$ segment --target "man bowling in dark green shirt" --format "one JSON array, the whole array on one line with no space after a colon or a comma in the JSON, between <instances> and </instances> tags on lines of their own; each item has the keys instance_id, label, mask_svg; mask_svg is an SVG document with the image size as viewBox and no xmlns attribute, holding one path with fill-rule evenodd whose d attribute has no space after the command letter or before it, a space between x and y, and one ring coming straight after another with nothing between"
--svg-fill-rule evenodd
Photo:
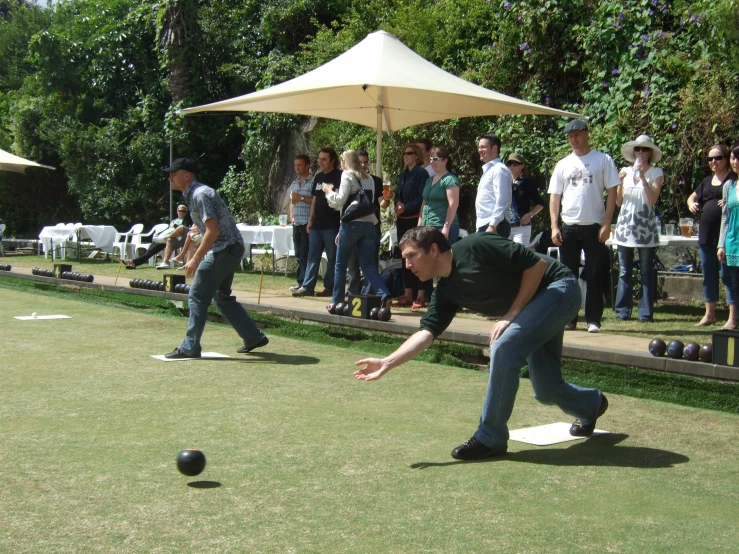
<instances>
[{"instance_id":1,"label":"man bowling in dark green shirt","mask_svg":"<svg viewBox=\"0 0 739 554\"><path fill-rule=\"evenodd\" d=\"M394 368L412 359L426 349L448 326L460 308L467 308L486 315L499 317L490 334L490 377L478 429L470 439L452 451L452 457L461 460L481 459L506 453L509 436L507 423L511 415L519 382L520 369L528 362L531 383L537 400L544 404L555 404L567 414L577 418L570 429L572 436L591 436L598 418L607 410L607 398L598 389L587 389L565 382L561 375L561 358L565 324L574 318L581 304L581 293L577 280L565 266L552 258L541 256L522 246L492 233L476 233L450 246L443 234L433 227L417 227L406 233L399 244L407 266L422 282L438 276L439 280L426 315L421 319L420 330L407 339L396 351L384 358L366 358L355 363L362 368L354 372L356 379L369 381L378 379Z\"/></svg>"}]
</instances>

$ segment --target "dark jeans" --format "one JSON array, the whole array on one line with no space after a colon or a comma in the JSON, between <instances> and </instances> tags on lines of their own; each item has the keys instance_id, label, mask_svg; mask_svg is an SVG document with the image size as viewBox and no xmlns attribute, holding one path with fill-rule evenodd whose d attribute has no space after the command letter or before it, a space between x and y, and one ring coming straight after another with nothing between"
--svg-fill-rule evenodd
<instances>
[{"instance_id":1,"label":"dark jeans","mask_svg":"<svg viewBox=\"0 0 739 554\"><path fill-rule=\"evenodd\" d=\"M398 218L396 222L397 238L399 244L406 232L416 227L418 222L418 217L407 219ZM403 285L405 289L418 289L418 280L413 272L407 269L404 257L402 260L402 267Z\"/></svg>"},{"instance_id":2,"label":"dark jeans","mask_svg":"<svg viewBox=\"0 0 739 554\"><path fill-rule=\"evenodd\" d=\"M603 291L602 284L604 279L600 272L601 260L603 256L608 256L607 247L598 240L600 224L584 225L571 225L563 224L561 230L564 244L560 247L561 261L576 277L581 276L587 284L585 307L585 316L587 324L594 323L600 325L604 309ZM580 272L580 258L583 251L585 255L585 262L584 271ZM575 315L571 323L576 324L579 316Z\"/></svg>"},{"instance_id":3,"label":"dark jeans","mask_svg":"<svg viewBox=\"0 0 739 554\"><path fill-rule=\"evenodd\" d=\"M152 243L144 254L141 256L132 260L135 266L141 265L145 263L153 256L164 250L166 245L165 243Z\"/></svg>"},{"instance_id":4,"label":"dark jeans","mask_svg":"<svg viewBox=\"0 0 739 554\"><path fill-rule=\"evenodd\" d=\"M353 295L364 294L372 294L373 290L368 278L366 281L364 287L362 287L359 261L356 249L351 254L348 264L348 292ZM378 223L375 227L375 235L376 241L373 253L374 257L374 264L379 270L379 246L381 238L381 229Z\"/></svg>"},{"instance_id":5,"label":"dark jeans","mask_svg":"<svg viewBox=\"0 0 739 554\"><path fill-rule=\"evenodd\" d=\"M309 246L309 235L306 230L307 225L293 225L293 240L295 252L295 257L298 262L297 279L298 285L302 285L307 266Z\"/></svg>"},{"instance_id":6,"label":"dark jeans","mask_svg":"<svg viewBox=\"0 0 739 554\"><path fill-rule=\"evenodd\" d=\"M305 289L312 293L315 288L319 271L321 259L321 254L325 249L328 264L326 272L324 276L324 286L327 291L332 291L334 284L334 276L336 260L336 245L335 240L339 230L331 228L319 230L312 228L309 237L309 247L308 262L305 277L301 285Z\"/></svg>"},{"instance_id":7,"label":"dark jeans","mask_svg":"<svg viewBox=\"0 0 739 554\"><path fill-rule=\"evenodd\" d=\"M502 220L496 227L496 233L500 235L500 236L504 238L509 238L511 229L510 223L506 220ZM489 225L484 225L477 229L477 232L485 232Z\"/></svg>"}]
</instances>

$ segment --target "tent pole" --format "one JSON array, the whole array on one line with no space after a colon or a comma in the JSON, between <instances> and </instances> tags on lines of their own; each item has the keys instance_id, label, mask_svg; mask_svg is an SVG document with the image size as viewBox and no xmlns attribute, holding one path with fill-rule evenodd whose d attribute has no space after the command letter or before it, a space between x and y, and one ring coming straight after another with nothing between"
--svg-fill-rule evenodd
<instances>
[{"instance_id":1,"label":"tent pole","mask_svg":"<svg viewBox=\"0 0 739 554\"><path fill-rule=\"evenodd\" d=\"M382 101L383 87L378 87L377 100L377 122L376 126L377 130L376 149L376 175L379 177L384 179L382 172L382 131L383 133L382 124L383 110Z\"/></svg>"},{"instance_id":2,"label":"tent pole","mask_svg":"<svg viewBox=\"0 0 739 554\"><path fill-rule=\"evenodd\" d=\"M170 214L169 217L169 221L172 221L174 219L173 210L173 193L172 184L173 183L169 182L169 210ZM173 162L173 139L174 138L170 137L170 151L169 155L170 161L169 165L171 166Z\"/></svg>"}]
</instances>

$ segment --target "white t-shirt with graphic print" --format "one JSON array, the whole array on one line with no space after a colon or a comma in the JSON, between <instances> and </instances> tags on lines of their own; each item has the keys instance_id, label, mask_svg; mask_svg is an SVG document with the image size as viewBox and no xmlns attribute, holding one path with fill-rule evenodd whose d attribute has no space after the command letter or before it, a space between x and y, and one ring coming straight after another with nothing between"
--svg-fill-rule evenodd
<instances>
[{"instance_id":1,"label":"white t-shirt with graphic print","mask_svg":"<svg viewBox=\"0 0 739 554\"><path fill-rule=\"evenodd\" d=\"M548 194L561 194L561 216L564 224L575 225L603 224L605 213L604 191L620 184L620 179L613 159L607 154L591 149L587 155L580 157L573 153L558 162L552 175L548 190Z\"/></svg>"}]
</instances>

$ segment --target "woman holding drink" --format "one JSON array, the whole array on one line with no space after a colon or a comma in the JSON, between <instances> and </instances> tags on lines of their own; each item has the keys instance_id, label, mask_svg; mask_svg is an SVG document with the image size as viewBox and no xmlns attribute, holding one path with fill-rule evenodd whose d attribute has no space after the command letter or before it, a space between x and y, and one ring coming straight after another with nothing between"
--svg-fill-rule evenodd
<instances>
[{"instance_id":1,"label":"woman holding drink","mask_svg":"<svg viewBox=\"0 0 739 554\"><path fill-rule=\"evenodd\" d=\"M722 280L727 287L727 303L730 307L734 305L734 299L725 265L719 261L717 253L721 222L721 213L723 202L723 189L726 182L737 177L729 168L729 152L727 147L723 145L714 145L709 150L707 160L713 175L705 177L687 200L688 207L692 213L701 212L698 237L703 273L703 283L706 311L700 322L696 326L702 326L713 325L716 320L715 307L719 294L719 273Z\"/></svg>"},{"instance_id":2,"label":"woman holding drink","mask_svg":"<svg viewBox=\"0 0 739 554\"><path fill-rule=\"evenodd\" d=\"M618 186L616 204L621 206L613 242L617 247L620 267L615 309L617 320L629 320L633 310L632 278L634 251L638 249L640 266L642 292L638 307L638 317L641 322L653 322L653 309L656 296L656 274L654 268L654 259L659 240L659 235L655 219L654 206L658 199L664 180L663 169L652 166L662 158L662 151L648 135L641 135L636 140L625 143L621 149L622 157L634 165L622 168L619 173L622 185Z\"/></svg>"}]
</instances>

